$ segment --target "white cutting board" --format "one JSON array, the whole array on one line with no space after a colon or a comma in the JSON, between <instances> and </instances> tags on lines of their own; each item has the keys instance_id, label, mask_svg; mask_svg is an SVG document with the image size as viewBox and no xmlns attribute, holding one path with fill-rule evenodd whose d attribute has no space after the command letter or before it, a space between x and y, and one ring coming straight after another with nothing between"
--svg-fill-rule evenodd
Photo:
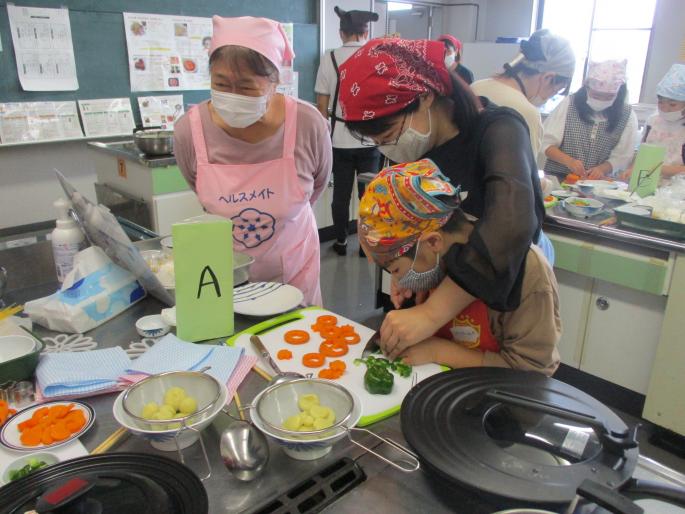
<instances>
[{"instance_id":1,"label":"white cutting board","mask_svg":"<svg viewBox=\"0 0 685 514\"><path fill-rule=\"evenodd\" d=\"M226 344L242 346L247 354L258 356L250 341L251 335L258 335L282 371L292 371L304 374L312 372L316 378L321 368L308 368L302 364L302 356L307 353L318 352L319 346L323 341L320 335L310 328L321 315L335 315L338 319L338 326L347 324L352 325L361 337L360 343L349 346L349 351L345 356L336 358L345 361L347 367L343 376L335 381L356 394L362 402L362 416L357 426L366 426L386 418L398 412L405 396L411 388L412 377L404 378L393 372L395 378L392 392L388 395L372 395L365 390L363 377L366 371L366 365L354 366L353 360L360 357L366 344L371 338L375 331L353 321L326 310L318 308L309 308L289 313L256 325L230 338ZM310 342L299 345L288 344L283 340L284 333L291 330L306 330L310 335ZM418 382L443 370L441 366L434 363L413 367L412 373L416 373ZM279 360L276 356L280 349L289 349L294 357L289 360ZM271 373L271 369L268 363L261 358L256 365ZM328 358L323 367L327 367L332 358Z\"/></svg>"}]
</instances>

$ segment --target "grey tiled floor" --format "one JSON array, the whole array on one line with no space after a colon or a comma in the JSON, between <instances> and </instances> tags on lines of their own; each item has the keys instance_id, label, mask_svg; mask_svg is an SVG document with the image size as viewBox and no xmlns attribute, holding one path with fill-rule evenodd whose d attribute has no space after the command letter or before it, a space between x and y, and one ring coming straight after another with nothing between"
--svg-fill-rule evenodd
<instances>
[{"instance_id":1,"label":"grey tiled floor","mask_svg":"<svg viewBox=\"0 0 685 514\"><path fill-rule=\"evenodd\" d=\"M358 255L358 241L355 235L348 239L348 251L346 256L338 256L331 248L332 242L326 242L321 244L321 284L324 306L328 309L348 318L360 321L372 328L378 328L383 318L383 310L374 308L375 298L374 266ZM680 472L685 474L685 460L678 457L649 443L648 439L654 428L649 422L637 419L622 412L616 411L631 426L639 421L643 426L638 434L642 454Z\"/></svg>"}]
</instances>

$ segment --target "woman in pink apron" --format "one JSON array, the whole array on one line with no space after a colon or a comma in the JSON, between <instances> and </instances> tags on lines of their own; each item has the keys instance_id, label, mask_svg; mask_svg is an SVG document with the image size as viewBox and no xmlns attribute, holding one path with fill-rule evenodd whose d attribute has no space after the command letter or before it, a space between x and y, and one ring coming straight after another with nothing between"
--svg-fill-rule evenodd
<instances>
[{"instance_id":1,"label":"woman in pink apron","mask_svg":"<svg viewBox=\"0 0 685 514\"><path fill-rule=\"evenodd\" d=\"M331 147L326 122L313 107L275 92L279 79L279 69L292 61L294 54L280 25L273 20L252 17L224 18L214 16L213 35L210 51L211 99L192 108L175 124L175 154L180 168L206 210L233 220L233 250L254 256L255 262L250 269L250 280L288 283L302 290L306 305L321 305L319 239L312 206L328 183L331 167Z\"/></svg>"}]
</instances>

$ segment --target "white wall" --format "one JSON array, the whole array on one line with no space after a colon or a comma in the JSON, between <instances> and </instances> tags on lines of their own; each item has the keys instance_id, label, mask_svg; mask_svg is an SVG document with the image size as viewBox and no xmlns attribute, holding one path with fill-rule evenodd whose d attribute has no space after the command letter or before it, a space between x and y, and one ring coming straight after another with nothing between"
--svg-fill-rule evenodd
<instances>
[{"instance_id":1,"label":"white wall","mask_svg":"<svg viewBox=\"0 0 685 514\"><path fill-rule=\"evenodd\" d=\"M681 0L658 0L657 2L650 50L648 56L644 82L641 98L641 102L656 103L656 87L658 83L673 63L679 62L680 49L685 37L685 2Z\"/></svg>"},{"instance_id":2,"label":"white wall","mask_svg":"<svg viewBox=\"0 0 685 514\"><path fill-rule=\"evenodd\" d=\"M0 148L0 229L45 221L57 218L53 202L64 193L52 169L56 168L63 172L76 188L90 199L95 200L94 184L96 180L94 165L91 156L91 152L84 141L63 143L47 143L4 148Z\"/></svg>"},{"instance_id":3,"label":"white wall","mask_svg":"<svg viewBox=\"0 0 685 514\"><path fill-rule=\"evenodd\" d=\"M489 41L495 41L498 36L509 37L523 37L527 38L530 34L534 0L488 0L486 21L485 22L485 33L482 39Z\"/></svg>"}]
</instances>

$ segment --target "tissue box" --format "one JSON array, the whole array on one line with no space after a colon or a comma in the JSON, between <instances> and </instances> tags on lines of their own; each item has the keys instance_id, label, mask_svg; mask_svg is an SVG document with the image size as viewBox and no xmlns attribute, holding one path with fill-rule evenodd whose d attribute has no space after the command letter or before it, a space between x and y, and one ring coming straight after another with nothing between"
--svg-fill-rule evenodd
<instances>
[{"instance_id":1,"label":"tissue box","mask_svg":"<svg viewBox=\"0 0 685 514\"><path fill-rule=\"evenodd\" d=\"M100 247L90 247L78 253L75 257L73 270L67 275L61 289L55 294L26 303L24 310L33 321L52 330L69 333L83 333L98 326L119 314L146 296L146 291L131 273L114 264Z\"/></svg>"}]
</instances>

